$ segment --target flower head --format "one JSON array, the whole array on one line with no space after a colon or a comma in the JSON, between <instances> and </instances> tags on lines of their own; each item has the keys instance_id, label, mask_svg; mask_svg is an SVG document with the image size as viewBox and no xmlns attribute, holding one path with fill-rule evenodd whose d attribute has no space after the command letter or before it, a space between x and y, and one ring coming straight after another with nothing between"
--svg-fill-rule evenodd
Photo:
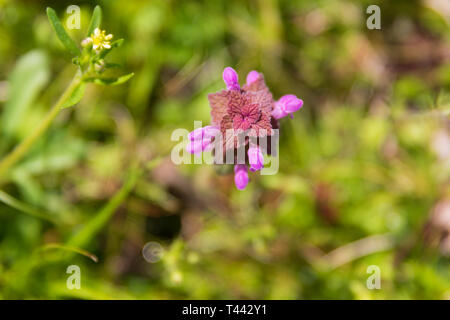
<instances>
[{"instance_id":1,"label":"flower head","mask_svg":"<svg viewBox=\"0 0 450 320\"><path fill-rule=\"evenodd\" d=\"M261 138L267 138L269 142L274 133L274 129L278 129L278 120L300 109L304 102L293 95L285 95L277 101L274 100L272 94L265 83L263 74L253 70L246 76L246 84L241 87L238 81L238 75L234 69L227 67L223 73L223 79L226 85L226 90L207 95L211 108L211 126L194 130L189 136L190 142L186 148L192 153L199 153L208 149L215 138L209 132L211 128L222 133L224 158L230 149L236 150L243 147L246 151L245 164L240 163L235 157L235 186L240 190L244 189L249 182L248 167L253 171L261 170L264 165L264 153L271 154L270 148L259 145Z\"/></svg>"},{"instance_id":2,"label":"flower head","mask_svg":"<svg viewBox=\"0 0 450 320\"><path fill-rule=\"evenodd\" d=\"M84 39L81 45L85 46L90 43L92 43L93 50L100 51L104 49L110 49L111 45L110 40L112 40L113 36L112 34L108 34L107 36L105 30L101 30L98 28L96 28L89 38Z\"/></svg>"},{"instance_id":3,"label":"flower head","mask_svg":"<svg viewBox=\"0 0 450 320\"><path fill-rule=\"evenodd\" d=\"M241 88L238 83L234 82L237 78L237 73L234 77L235 71L231 68L227 68L224 72L224 78L228 89L212 94L208 95L211 108L212 123L221 130L224 140L224 152L228 149L241 147L243 143L247 147L249 140L239 139L239 135L245 135L257 137L271 136L273 133L272 129L277 128L272 125L271 118L271 112L273 108L273 100L272 95L265 85L262 74L253 74L253 82L248 83ZM226 135L231 132L231 135Z\"/></svg>"}]
</instances>

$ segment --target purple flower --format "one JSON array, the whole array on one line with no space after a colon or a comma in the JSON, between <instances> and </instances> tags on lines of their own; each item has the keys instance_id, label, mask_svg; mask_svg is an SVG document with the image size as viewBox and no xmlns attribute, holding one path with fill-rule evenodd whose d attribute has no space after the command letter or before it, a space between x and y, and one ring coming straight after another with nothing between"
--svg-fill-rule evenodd
<instances>
[{"instance_id":1,"label":"purple flower","mask_svg":"<svg viewBox=\"0 0 450 320\"><path fill-rule=\"evenodd\" d=\"M239 133L243 131L249 135L257 137L264 137L273 135L272 129L278 129L273 124L271 120L271 113L273 109L273 100L272 95L269 90L265 85L263 75L254 72L250 77L250 83L245 85L239 90L228 89L213 94L209 94L208 97L211 107L212 124L220 129L223 137L227 137L227 131L230 130L233 135L230 139L224 139L224 151L230 149L241 147L242 142L238 137ZM234 70L230 68L226 68L223 74L234 74ZM230 87L229 79L224 77L228 87ZM248 139L244 141L246 147L248 144ZM237 79L237 76L229 77ZM238 82L234 87L239 86Z\"/></svg>"},{"instance_id":2,"label":"purple flower","mask_svg":"<svg viewBox=\"0 0 450 320\"><path fill-rule=\"evenodd\" d=\"M212 126L207 126L200 128L196 129L189 134L189 136L188 136L191 141L199 140L205 138L209 138L207 139L214 137L218 131L218 130L216 127Z\"/></svg>"},{"instance_id":3,"label":"purple flower","mask_svg":"<svg viewBox=\"0 0 450 320\"><path fill-rule=\"evenodd\" d=\"M233 68L229 67L228 67L224 69L223 74L223 79L226 85L228 91L229 90L240 90L240 86L238 80L238 76L236 72Z\"/></svg>"},{"instance_id":4,"label":"purple flower","mask_svg":"<svg viewBox=\"0 0 450 320\"><path fill-rule=\"evenodd\" d=\"M248 155L250 167L250 171L254 172L259 170L263 168L264 166L264 159L263 154L261 150L258 146L250 146L248 150Z\"/></svg>"},{"instance_id":5,"label":"purple flower","mask_svg":"<svg viewBox=\"0 0 450 320\"><path fill-rule=\"evenodd\" d=\"M247 170L247 166L243 164L239 164L234 167L235 176L234 178L237 189L241 190L245 189L249 181L249 178Z\"/></svg>"},{"instance_id":6,"label":"purple flower","mask_svg":"<svg viewBox=\"0 0 450 320\"><path fill-rule=\"evenodd\" d=\"M304 102L300 99L299 99L294 95L286 95L282 97L275 103L275 104L274 108L272 112L272 116L276 119L279 119L284 117L290 114L292 118L292 113L299 110L302 106Z\"/></svg>"},{"instance_id":7,"label":"purple flower","mask_svg":"<svg viewBox=\"0 0 450 320\"><path fill-rule=\"evenodd\" d=\"M189 133L188 137L190 141L186 147L186 150L191 153L197 155L204 151L208 151L212 149L213 145L212 146L213 138L220 132L217 128L213 126L206 126L201 128L196 129L190 133Z\"/></svg>"},{"instance_id":8,"label":"purple flower","mask_svg":"<svg viewBox=\"0 0 450 320\"><path fill-rule=\"evenodd\" d=\"M255 82L260 78L260 74L256 71L252 71L248 73L246 80L246 84L249 85L250 85Z\"/></svg>"},{"instance_id":9,"label":"purple flower","mask_svg":"<svg viewBox=\"0 0 450 320\"><path fill-rule=\"evenodd\" d=\"M263 74L256 71L250 71L246 78L246 84L241 87L238 81L238 75L234 69L228 67L223 70L223 79L226 85L226 90L207 95L211 108L211 125L197 129L189 134L190 142L187 147L188 152L197 154L212 149L212 143L219 131L222 135L224 157L229 149L245 148L247 156L244 164L238 163L236 157L234 161L235 183L237 188L242 191L249 182L248 166L252 172L260 170L264 167L264 153L271 154L271 149L264 148L259 145L261 138L271 139L275 129L279 128L278 120L299 110L303 106L303 101L294 95L285 95L276 102L265 83ZM245 132L248 136L243 140L238 138L239 132ZM249 143L252 137L252 144ZM231 132L231 136L226 135Z\"/></svg>"},{"instance_id":10,"label":"purple flower","mask_svg":"<svg viewBox=\"0 0 450 320\"><path fill-rule=\"evenodd\" d=\"M189 153L198 155L202 153L204 151L209 151L212 147L212 139L211 139L206 138L202 139L191 141L187 144L186 149Z\"/></svg>"}]
</instances>

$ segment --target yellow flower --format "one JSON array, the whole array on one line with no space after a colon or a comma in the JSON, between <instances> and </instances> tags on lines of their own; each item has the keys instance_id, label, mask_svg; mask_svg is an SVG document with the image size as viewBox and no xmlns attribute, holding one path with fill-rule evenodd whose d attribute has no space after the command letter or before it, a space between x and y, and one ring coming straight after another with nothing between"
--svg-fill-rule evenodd
<instances>
[{"instance_id":1,"label":"yellow flower","mask_svg":"<svg viewBox=\"0 0 450 320\"><path fill-rule=\"evenodd\" d=\"M105 31L98 28L96 28L91 36L83 40L82 44L83 46L89 44L87 43L92 43L93 47L93 49L97 51L101 51L103 49L110 49L111 45L110 41L113 37L112 33L107 35Z\"/></svg>"}]
</instances>

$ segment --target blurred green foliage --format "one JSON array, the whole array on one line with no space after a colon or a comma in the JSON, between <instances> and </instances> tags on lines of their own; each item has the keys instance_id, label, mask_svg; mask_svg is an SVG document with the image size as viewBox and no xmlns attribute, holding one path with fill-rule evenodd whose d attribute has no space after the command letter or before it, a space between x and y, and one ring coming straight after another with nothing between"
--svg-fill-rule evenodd
<instances>
[{"instance_id":1,"label":"blurred green foliage","mask_svg":"<svg viewBox=\"0 0 450 320\"><path fill-rule=\"evenodd\" d=\"M0 0L0 158L30 133L68 83L75 68L47 22L45 7L52 6L63 21L67 6L77 3L81 8L81 30L68 30L79 43L87 30L92 10L97 3L103 8L103 28L126 41L122 48L111 54L111 61L123 62L123 69L136 75L125 86L110 88L90 86L78 106L63 111L46 134L0 184L0 298L173 299L347 299L450 299L450 31L450 10L447 1L274 0L166 1L42 1ZM209 124L209 107L206 95L223 87L220 74L225 66L233 66L243 80L248 70L261 70L276 98L291 92L302 98L306 104L293 120L281 120L280 172L272 176L251 175L252 181L244 192L235 189L232 175L211 165L174 165L170 162L171 134L176 127L192 130L194 119ZM367 30L365 9L372 3L381 6L382 30ZM162 244L165 253L158 263L147 263L141 250L150 240ZM81 266L81 290L66 289L66 268L70 265ZM366 286L368 265L381 267L381 290L369 290ZM97 255L98 263L88 258Z\"/></svg>"}]
</instances>

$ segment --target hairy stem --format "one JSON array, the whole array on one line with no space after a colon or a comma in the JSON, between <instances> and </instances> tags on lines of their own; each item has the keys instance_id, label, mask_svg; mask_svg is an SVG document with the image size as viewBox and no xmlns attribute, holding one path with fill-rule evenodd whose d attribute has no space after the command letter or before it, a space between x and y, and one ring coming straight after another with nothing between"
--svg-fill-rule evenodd
<instances>
[{"instance_id":1,"label":"hairy stem","mask_svg":"<svg viewBox=\"0 0 450 320\"><path fill-rule=\"evenodd\" d=\"M55 118L59 113L63 105L70 97L81 81L81 74L77 72L70 84L66 89L52 108L34 131L14 149L5 157L0 161L0 180L10 168L24 156L28 150L32 147L34 143L49 127Z\"/></svg>"}]
</instances>

